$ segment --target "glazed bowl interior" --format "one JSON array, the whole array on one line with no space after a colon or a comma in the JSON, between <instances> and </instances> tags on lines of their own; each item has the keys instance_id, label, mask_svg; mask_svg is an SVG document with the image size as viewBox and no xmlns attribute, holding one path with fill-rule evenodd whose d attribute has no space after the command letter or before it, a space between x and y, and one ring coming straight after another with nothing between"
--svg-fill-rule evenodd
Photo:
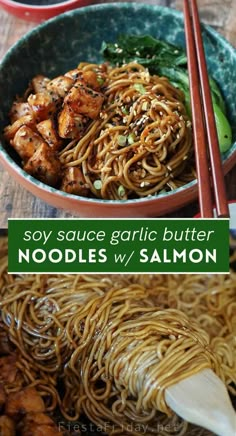
<instances>
[{"instance_id":1,"label":"glazed bowl interior","mask_svg":"<svg viewBox=\"0 0 236 436\"><path fill-rule=\"evenodd\" d=\"M1 133L8 120L7 115L15 97L23 93L32 77L38 74L43 74L52 78L76 67L80 61L97 62L103 61L100 51L103 41L115 42L119 34L149 34L155 37L180 46L184 46L184 36L183 17L181 13L169 8L133 3L111 3L89 6L68 12L40 25L20 40L16 45L12 47L3 60L0 69L1 108L0 113L0 127ZM50 187L38 181L23 171L20 167L16 157L1 137L0 160L13 177L27 189L53 206L65 208L80 216L158 216L167 214L183 206L197 198L197 183L194 181L174 191L142 199L117 201L92 199L70 195ZM230 149L222 155L225 173L229 171L236 161L236 53L229 43L211 28L203 26L203 35L209 71L219 85L226 103L228 116L233 130L233 143Z\"/></svg>"}]
</instances>

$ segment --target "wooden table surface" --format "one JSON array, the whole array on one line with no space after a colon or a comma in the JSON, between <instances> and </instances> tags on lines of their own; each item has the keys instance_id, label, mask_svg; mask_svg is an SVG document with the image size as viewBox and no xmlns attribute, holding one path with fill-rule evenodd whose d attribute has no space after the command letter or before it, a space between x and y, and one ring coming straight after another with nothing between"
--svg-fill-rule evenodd
<instances>
[{"instance_id":1,"label":"wooden table surface","mask_svg":"<svg viewBox=\"0 0 236 436\"><path fill-rule=\"evenodd\" d=\"M7 219L19 217L53 217L62 218L71 216L69 213L52 207L35 197L20 186L10 177L4 169L0 166L0 228L7 228ZM199 8L202 21L213 26L221 33L236 47L236 0L198 0ZM20 37L35 26L35 23L27 22L10 15L0 8L0 57L1 59L11 45L17 41ZM228 199L236 198L236 166L226 178ZM175 8L182 9L183 0L150 0L146 3L158 4ZM178 216L191 216L198 209L197 202L189 207L179 211ZM103 3L101 1L93 3ZM109 1L103 1L104 3Z\"/></svg>"}]
</instances>

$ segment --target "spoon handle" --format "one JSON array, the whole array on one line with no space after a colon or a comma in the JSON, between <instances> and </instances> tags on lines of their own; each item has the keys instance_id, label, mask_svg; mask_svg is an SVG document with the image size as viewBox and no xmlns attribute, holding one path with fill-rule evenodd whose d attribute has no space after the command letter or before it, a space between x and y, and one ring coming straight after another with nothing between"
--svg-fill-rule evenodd
<instances>
[{"instance_id":1,"label":"spoon handle","mask_svg":"<svg viewBox=\"0 0 236 436\"><path fill-rule=\"evenodd\" d=\"M165 395L166 402L170 408L187 421L205 428L213 432L219 436L236 436L236 414L234 410L227 390L224 384L213 371L209 369L205 369L167 388Z\"/></svg>"}]
</instances>

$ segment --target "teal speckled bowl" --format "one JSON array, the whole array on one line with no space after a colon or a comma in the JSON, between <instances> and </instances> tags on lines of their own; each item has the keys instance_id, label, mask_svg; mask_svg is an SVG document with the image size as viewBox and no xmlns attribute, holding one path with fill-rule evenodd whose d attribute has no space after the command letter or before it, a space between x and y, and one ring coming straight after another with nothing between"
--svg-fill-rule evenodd
<instances>
[{"instance_id":1,"label":"teal speckled bowl","mask_svg":"<svg viewBox=\"0 0 236 436\"><path fill-rule=\"evenodd\" d=\"M178 45L184 46L183 17L181 13L169 8L133 3L116 3L112 4L103 4L86 7L63 14L39 26L25 36L8 51L0 66L0 82L1 96L0 129L1 133L7 122L7 114L16 94L22 94L32 76L40 73L53 77L73 68L81 61L98 62L102 60L99 51L103 40L114 42L119 34L123 33L132 34L140 34L147 33L159 38ZM183 206L197 198L197 181L192 182L172 192L142 199L119 201L90 199L67 194L50 187L38 181L23 171L10 155L7 146L2 138L2 144L0 150L0 160L12 176L16 178L24 187L47 202L54 206L67 209L76 215L92 217L127 217L158 216L167 214ZM234 142L228 152L223 155L225 173L229 171L236 161L236 53L229 43L211 28L203 25L203 33L207 59L210 73L217 81L223 93L233 131Z\"/></svg>"}]
</instances>

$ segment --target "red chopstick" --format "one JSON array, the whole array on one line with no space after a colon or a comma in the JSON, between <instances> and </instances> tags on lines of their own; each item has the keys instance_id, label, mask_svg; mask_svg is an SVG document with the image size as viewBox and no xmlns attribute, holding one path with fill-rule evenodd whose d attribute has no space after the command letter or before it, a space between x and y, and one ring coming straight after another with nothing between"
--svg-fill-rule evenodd
<instances>
[{"instance_id":1,"label":"red chopstick","mask_svg":"<svg viewBox=\"0 0 236 436\"><path fill-rule=\"evenodd\" d=\"M196 0L184 0L185 33L187 53L191 102L195 151L196 164L198 179L199 200L201 216L205 218L213 217L213 198L212 187L214 192L214 200L216 207L216 213L218 217L229 217L229 212L224 181L224 176L219 146L212 101L206 62L205 57L198 11Z\"/></svg>"}]
</instances>

